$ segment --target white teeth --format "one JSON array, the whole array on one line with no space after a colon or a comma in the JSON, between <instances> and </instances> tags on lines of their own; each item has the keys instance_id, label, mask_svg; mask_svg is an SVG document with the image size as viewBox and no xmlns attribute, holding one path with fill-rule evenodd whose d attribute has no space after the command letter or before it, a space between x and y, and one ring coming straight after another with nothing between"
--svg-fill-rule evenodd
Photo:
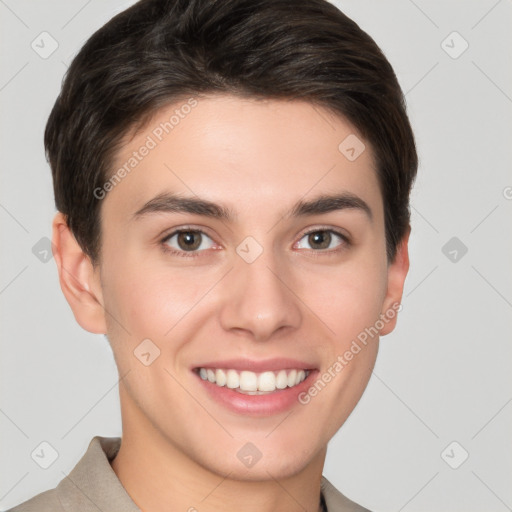
<instances>
[{"instance_id":1,"label":"white teeth","mask_svg":"<svg viewBox=\"0 0 512 512\"><path fill-rule=\"evenodd\" d=\"M214 383L220 387L226 386L228 388L233 389L246 394L256 394L272 392L295 386L302 382L309 375L309 371L301 369L284 370L276 371L267 371L257 374L251 371L243 371L239 372L233 369L211 369L199 368L199 374L202 379Z\"/></svg>"},{"instance_id":2,"label":"white teeth","mask_svg":"<svg viewBox=\"0 0 512 512\"><path fill-rule=\"evenodd\" d=\"M240 374L240 382L239 386L242 391L258 391L258 379L257 375L253 372L247 371L242 371Z\"/></svg>"},{"instance_id":3,"label":"white teeth","mask_svg":"<svg viewBox=\"0 0 512 512\"><path fill-rule=\"evenodd\" d=\"M217 369L215 373L215 379L216 383L220 386L224 386L225 385L227 381L227 377L225 372L221 369Z\"/></svg>"},{"instance_id":4,"label":"white teeth","mask_svg":"<svg viewBox=\"0 0 512 512\"><path fill-rule=\"evenodd\" d=\"M276 378L273 372L269 371L259 374L258 381L258 391L274 391L276 388Z\"/></svg>"},{"instance_id":5,"label":"white teeth","mask_svg":"<svg viewBox=\"0 0 512 512\"><path fill-rule=\"evenodd\" d=\"M281 370L277 375L276 380L276 388L279 389L285 389L288 385L288 379L287 374L285 370Z\"/></svg>"},{"instance_id":6,"label":"white teeth","mask_svg":"<svg viewBox=\"0 0 512 512\"><path fill-rule=\"evenodd\" d=\"M234 389L238 388L240 383L239 378L239 373L234 370L228 370L227 373L227 379L226 386L229 388Z\"/></svg>"}]
</instances>

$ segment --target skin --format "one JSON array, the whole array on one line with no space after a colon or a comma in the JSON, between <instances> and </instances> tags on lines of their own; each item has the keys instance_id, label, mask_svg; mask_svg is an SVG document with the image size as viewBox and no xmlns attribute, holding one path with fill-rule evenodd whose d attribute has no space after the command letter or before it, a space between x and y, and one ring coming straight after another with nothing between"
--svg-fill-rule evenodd
<instances>
[{"instance_id":1,"label":"skin","mask_svg":"<svg viewBox=\"0 0 512 512\"><path fill-rule=\"evenodd\" d=\"M369 380L378 350L377 335L307 405L295 404L290 412L257 417L235 414L209 398L190 368L200 362L231 358L263 359L286 356L315 363L320 372L326 371L360 334L400 301L408 268L407 232L392 263L386 260L383 204L369 143L357 160L350 162L338 149L339 143L356 130L342 118L305 102L245 99L219 95L199 98L197 106L103 199L101 209L102 243L99 265L93 266L77 244L61 213L55 217L53 241L62 289L80 326L93 333L107 333L119 371L123 434L121 449L111 465L135 503L145 511L191 510L300 511L318 511L321 476L328 442L355 408ZM133 217L153 197L168 192L198 197L226 206L236 214L232 221L179 212L161 212ZM296 202L335 192L348 192L364 200L371 210L371 217L356 207L298 218L285 215ZM164 250L165 246L180 250L177 240L161 242L173 229L190 226L205 231L197 257L172 255ZM141 132L127 138L117 155L114 170L123 165L162 121L167 121L179 104L161 109ZM303 233L310 229L339 231L349 237L350 244L333 235L327 249L320 249ZM132 354L141 341L149 338L160 349L160 356L147 367ZM254 238L264 250L253 263L247 263L235 250L248 235ZM263 457L251 469L244 466L235 454L249 441L261 451ZM396 316L380 328L380 335L388 334L395 326Z\"/></svg>"}]
</instances>

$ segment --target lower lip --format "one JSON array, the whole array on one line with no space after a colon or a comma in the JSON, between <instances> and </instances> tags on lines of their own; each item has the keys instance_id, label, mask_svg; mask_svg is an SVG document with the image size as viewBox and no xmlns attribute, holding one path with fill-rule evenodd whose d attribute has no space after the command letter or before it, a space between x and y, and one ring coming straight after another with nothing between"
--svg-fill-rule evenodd
<instances>
[{"instance_id":1,"label":"lower lip","mask_svg":"<svg viewBox=\"0 0 512 512\"><path fill-rule=\"evenodd\" d=\"M194 372L204 388L214 400L233 412L244 415L263 416L267 416L284 412L290 409L295 405L299 403L298 396L309 388L314 377L318 372L312 369L306 379L296 386L275 391L269 394L257 395L248 395L240 393L224 386L222 387L203 379L195 372Z\"/></svg>"}]
</instances>

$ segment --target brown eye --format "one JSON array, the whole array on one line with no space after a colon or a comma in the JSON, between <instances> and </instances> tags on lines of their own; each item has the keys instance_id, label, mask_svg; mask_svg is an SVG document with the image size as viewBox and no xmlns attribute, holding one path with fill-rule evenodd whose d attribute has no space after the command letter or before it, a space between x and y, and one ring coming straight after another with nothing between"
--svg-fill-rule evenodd
<instances>
[{"instance_id":1,"label":"brown eye","mask_svg":"<svg viewBox=\"0 0 512 512\"><path fill-rule=\"evenodd\" d=\"M318 252L325 251L329 249L336 249L348 244L349 242L345 236L333 230L319 229L305 234L298 243L298 248L303 248L316 250Z\"/></svg>"},{"instance_id":2,"label":"brown eye","mask_svg":"<svg viewBox=\"0 0 512 512\"><path fill-rule=\"evenodd\" d=\"M197 231L185 231L178 234L177 240L179 247L183 250L196 250L201 244L201 233Z\"/></svg>"},{"instance_id":3,"label":"brown eye","mask_svg":"<svg viewBox=\"0 0 512 512\"><path fill-rule=\"evenodd\" d=\"M326 231L317 231L308 235L308 241L312 248L321 249L326 249L330 246L332 236L330 232Z\"/></svg>"},{"instance_id":4,"label":"brown eye","mask_svg":"<svg viewBox=\"0 0 512 512\"><path fill-rule=\"evenodd\" d=\"M211 248L214 243L208 235L201 231L197 230L192 230L179 230L170 234L163 242L177 253L191 252L199 252L205 249Z\"/></svg>"}]
</instances>

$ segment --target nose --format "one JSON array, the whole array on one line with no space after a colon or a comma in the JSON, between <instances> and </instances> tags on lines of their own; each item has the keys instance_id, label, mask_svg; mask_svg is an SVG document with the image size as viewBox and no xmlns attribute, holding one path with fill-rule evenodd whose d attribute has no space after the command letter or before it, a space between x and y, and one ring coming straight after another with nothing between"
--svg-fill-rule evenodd
<instances>
[{"instance_id":1,"label":"nose","mask_svg":"<svg viewBox=\"0 0 512 512\"><path fill-rule=\"evenodd\" d=\"M285 271L283 263L279 266L271 251L265 251L253 262L249 263L237 256L235 260L234 268L228 275L220 315L220 321L223 328L228 331L244 333L255 341L264 341L270 339L276 332L296 329L301 325L302 315L299 306L300 300L294 292L293 287L293 280L290 272Z\"/></svg>"}]
</instances>

